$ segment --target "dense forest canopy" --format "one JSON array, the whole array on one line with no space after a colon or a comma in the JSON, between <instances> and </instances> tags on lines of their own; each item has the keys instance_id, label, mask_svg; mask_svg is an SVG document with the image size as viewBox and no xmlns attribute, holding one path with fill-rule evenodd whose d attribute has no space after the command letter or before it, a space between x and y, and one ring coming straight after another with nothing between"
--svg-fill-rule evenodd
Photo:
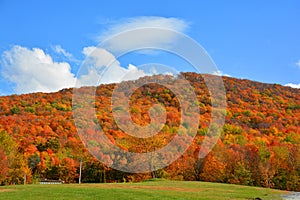
<instances>
[{"instance_id":1,"label":"dense forest canopy","mask_svg":"<svg viewBox=\"0 0 300 200\"><path fill-rule=\"evenodd\" d=\"M79 161L83 161L82 182L93 182L138 181L154 177L160 177L177 180L196 180L250 185L292 190L300 190L300 90L275 84L267 84L227 77L223 77L226 94L227 107L225 114L225 124L221 127L222 131L217 143L211 152L204 158L200 159L198 155L203 141L207 133L211 118L212 104L209 92L202 76L212 76L193 73L181 73L194 89L200 114L196 135L191 145L183 155L169 166L151 173L145 173L131 174L109 168L95 158L87 151L78 135L74 122L72 109L72 89L65 89L55 93L38 93L6 96L0 97L0 185L24 183L24 174L26 174L28 184L45 178L64 181L68 183L78 182L79 172ZM176 95L166 87L156 84L149 84L137 89L130 97L130 109L131 119L140 126L144 126L150 123L149 108L154 104L160 104L164 106L166 113L166 121L160 132L151 138L136 138L125 133L118 127L112 114L111 103L111 98L113 91L117 84L99 85L95 90L95 110L97 122L113 144L126 151L143 153L157 150L164 147L178 134L189 137L189 126L178 133L182 108ZM126 165L134 162L125 159L116 153L107 154L102 151L101 157L112 163L118 162ZM97 135L97 131L93 129L87 129L86 134L90 136ZM85 141L97 151L97 141ZM131 81L122 84L130 85Z\"/></svg>"}]
</instances>

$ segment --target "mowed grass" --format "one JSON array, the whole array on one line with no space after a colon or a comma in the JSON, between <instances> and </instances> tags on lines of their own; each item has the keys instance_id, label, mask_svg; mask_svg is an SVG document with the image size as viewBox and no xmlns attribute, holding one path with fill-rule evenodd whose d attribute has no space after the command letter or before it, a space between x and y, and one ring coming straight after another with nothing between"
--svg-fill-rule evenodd
<instances>
[{"instance_id":1,"label":"mowed grass","mask_svg":"<svg viewBox=\"0 0 300 200\"><path fill-rule=\"evenodd\" d=\"M185 200L183 199L191 200L195 199L202 200L227 200L249 199L259 197L264 200L272 200L281 199L279 196L286 193L278 190L272 190L263 188L239 186L239 185L222 184L202 182L167 181L163 181L149 181L138 183L117 183L95 184L83 184L43 185L24 185L0 187L0 200L25 200L29 199L40 200L45 200L49 199L62 200L74 199L78 200L85 199L108 199L117 200L121 199L140 200L156 199L163 200Z\"/></svg>"}]
</instances>

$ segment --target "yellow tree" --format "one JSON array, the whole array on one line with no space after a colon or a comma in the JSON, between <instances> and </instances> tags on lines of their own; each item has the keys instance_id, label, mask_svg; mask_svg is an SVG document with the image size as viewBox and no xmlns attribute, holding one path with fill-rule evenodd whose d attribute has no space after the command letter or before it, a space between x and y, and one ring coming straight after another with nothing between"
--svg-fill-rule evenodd
<instances>
[{"instance_id":1,"label":"yellow tree","mask_svg":"<svg viewBox=\"0 0 300 200\"><path fill-rule=\"evenodd\" d=\"M19 152L19 148L17 144L8 133L4 130L0 129L0 148L4 163L1 159L1 165L5 165L3 169L1 166L0 185L15 184L19 184L24 183L24 175L31 177L30 176L30 171L27 166L27 164L24 160L23 156L24 155Z\"/></svg>"}]
</instances>

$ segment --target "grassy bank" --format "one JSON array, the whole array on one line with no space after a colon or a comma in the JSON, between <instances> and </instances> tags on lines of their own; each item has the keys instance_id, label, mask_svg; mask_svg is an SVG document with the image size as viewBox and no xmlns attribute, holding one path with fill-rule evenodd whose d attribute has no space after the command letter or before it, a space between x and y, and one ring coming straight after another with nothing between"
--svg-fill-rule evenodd
<instances>
[{"instance_id":1,"label":"grassy bank","mask_svg":"<svg viewBox=\"0 0 300 200\"><path fill-rule=\"evenodd\" d=\"M78 200L83 199L111 199L115 200L122 199L141 199L145 200L150 199L162 199L170 200L181 199L186 199L190 200L194 199L205 200L220 200L249 199L259 197L264 200L280 199L280 195L285 193L283 191L273 190L262 188L252 187L248 187L236 185L223 184L200 182L162 181L146 181L148 182L136 183L118 183L96 184L80 184L82 185L75 184L53 185L25 185L0 187L0 199L11 200L24 200L29 199L42 200L53 199L57 200L76 199Z\"/></svg>"}]
</instances>

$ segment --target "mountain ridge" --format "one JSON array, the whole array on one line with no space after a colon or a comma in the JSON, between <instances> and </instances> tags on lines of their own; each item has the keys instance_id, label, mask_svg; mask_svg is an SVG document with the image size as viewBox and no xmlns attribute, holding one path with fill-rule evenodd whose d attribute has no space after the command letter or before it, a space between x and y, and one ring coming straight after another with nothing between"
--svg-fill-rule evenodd
<instances>
[{"instance_id":1,"label":"mountain ridge","mask_svg":"<svg viewBox=\"0 0 300 200\"><path fill-rule=\"evenodd\" d=\"M229 76L217 75L210 75L212 76L217 76L222 77L222 79L226 78L235 79L243 81L249 81L255 83L263 84L266 85L270 85L272 86L277 85L283 87L289 88L297 90L300 90L300 88L295 88L287 85L283 85L278 83L268 83L260 81L254 80L247 78L240 78ZM0 95L0 97L6 97L18 95L25 95L37 93L42 93L49 94L59 92L66 90L73 89L73 87L69 88L64 88L57 91L47 92L36 92L24 93L16 94L16 93L4 95ZM101 85L118 84L120 83L110 83L108 84L99 84ZM200 73L192 72L180 72L183 73L193 73L198 74ZM82 86L85 87L96 87L94 86ZM201 74L204 75L209 75L211 74ZM139 79L143 78L144 77L140 77ZM133 80L128 80L131 81L135 81ZM159 75L161 75L160 73ZM145 77L147 77L146 75Z\"/></svg>"}]
</instances>

